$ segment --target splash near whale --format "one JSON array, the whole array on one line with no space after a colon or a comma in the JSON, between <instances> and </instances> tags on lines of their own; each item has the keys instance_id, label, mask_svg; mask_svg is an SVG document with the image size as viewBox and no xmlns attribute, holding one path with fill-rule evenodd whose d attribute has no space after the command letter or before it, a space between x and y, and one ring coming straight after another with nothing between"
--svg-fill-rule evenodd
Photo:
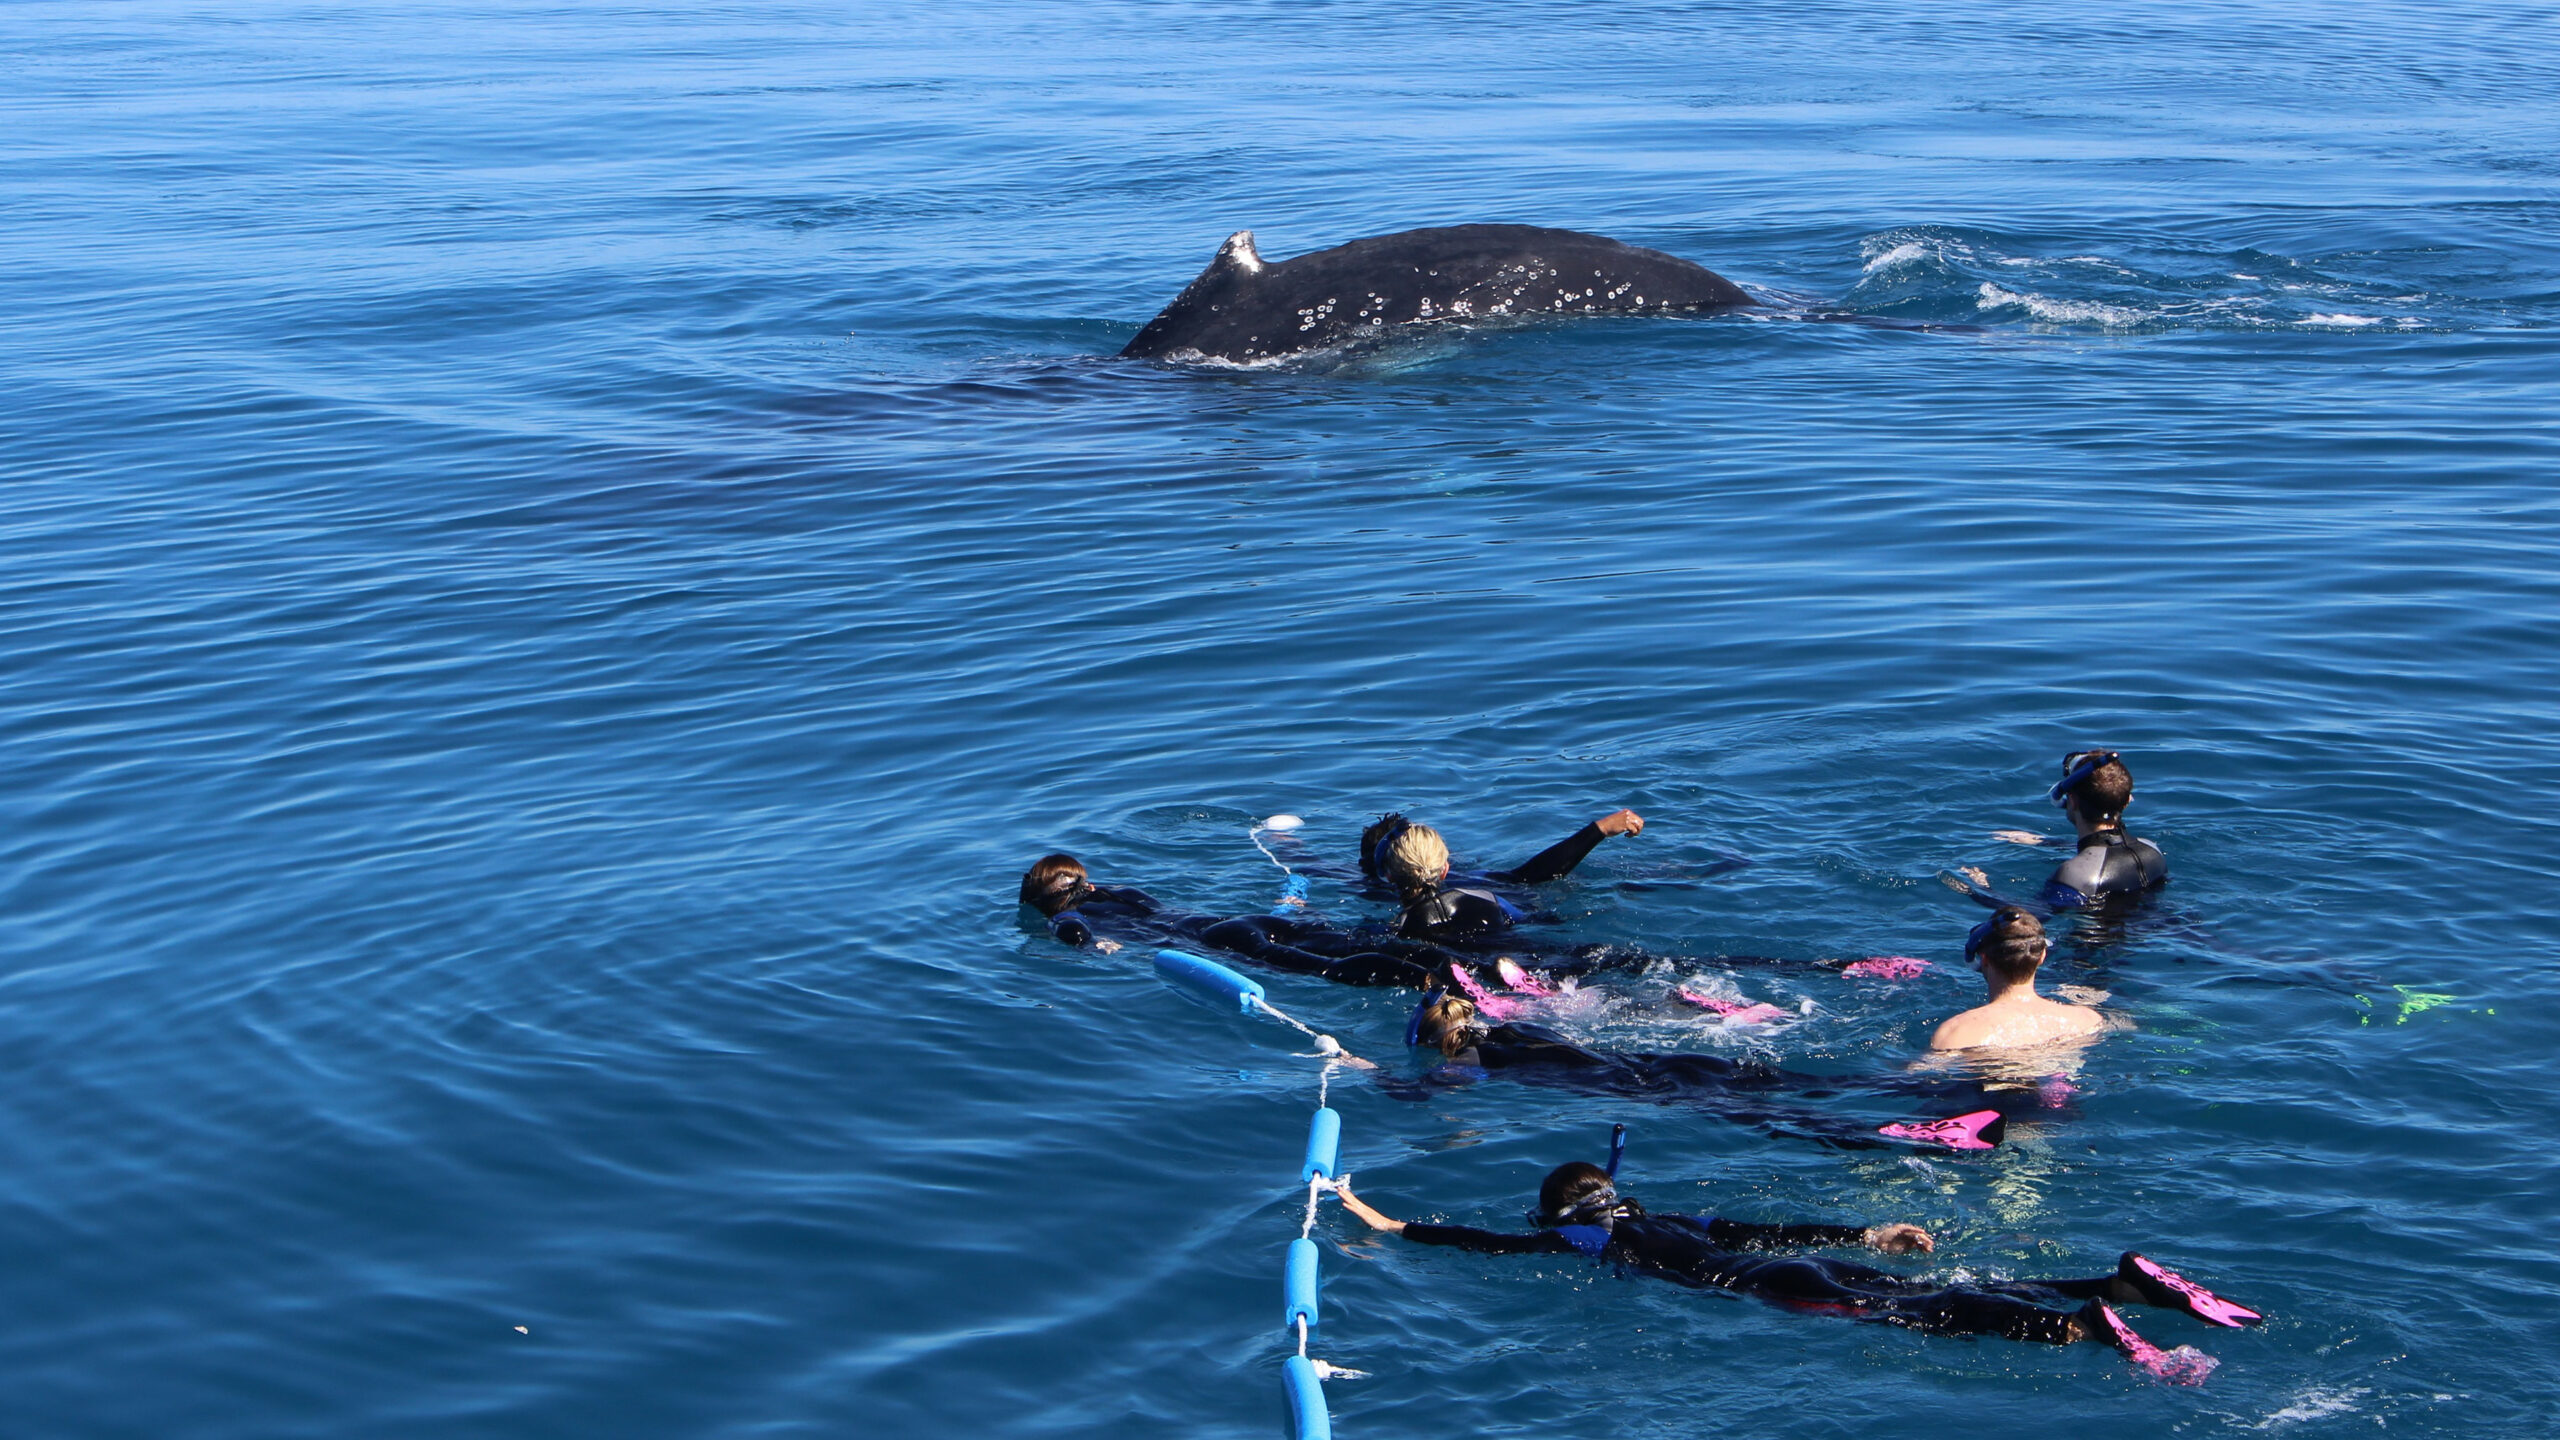
<instances>
[{"instance_id":1,"label":"splash near whale","mask_svg":"<svg viewBox=\"0 0 2560 1440\"><path fill-rule=\"evenodd\" d=\"M1260 257L1250 230L1230 235L1206 268L1119 352L1124 357L1240 363L1266 361L1386 336L1405 327L1517 317L1702 313L1754 305L1742 288L1694 262L1593 234L1520 225L1476 224L1418 229L1362 239L1276 263Z\"/></svg>"}]
</instances>

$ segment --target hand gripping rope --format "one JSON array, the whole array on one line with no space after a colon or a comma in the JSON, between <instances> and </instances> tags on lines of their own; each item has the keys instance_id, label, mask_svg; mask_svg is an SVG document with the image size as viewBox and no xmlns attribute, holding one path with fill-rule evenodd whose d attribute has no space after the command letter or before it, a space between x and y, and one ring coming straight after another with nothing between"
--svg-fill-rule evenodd
<instances>
[{"instance_id":1,"label":"hand gripping rope","mask_svg":"<svg viewBox=\"0 0 2560 1440\"><path fill-rule=\"evenodd\" d=\"M1157 972L1167 981L1211 999L1236 1004L1239 1014L1263 1013L1290 1025L1314 1039L1312 1057L1326 1061L1320 1073L1318 1103L1311 1120L1300 1177L1307 1190L1300 1235L1288 1245L1283 1277L1284 1333L1294 1333L1298 1348L1284 1360L1284 1385L1298 1440L1331 1440L1330 1419L1321 1381L1329 1378L1362 1379L1363 1372L1338 1367L1307 1354L1310 1333L1319 1321L1319 1248L1311 1237L1321 1197L1342 1179L1339 1162L1341 1116L1327 1104L1332 1070L1348 1053L1335 1041L1270 1005L1261 985L1215 962L1175 950L1160 950L1154 959Z\"/></svg>"}]
</instances>

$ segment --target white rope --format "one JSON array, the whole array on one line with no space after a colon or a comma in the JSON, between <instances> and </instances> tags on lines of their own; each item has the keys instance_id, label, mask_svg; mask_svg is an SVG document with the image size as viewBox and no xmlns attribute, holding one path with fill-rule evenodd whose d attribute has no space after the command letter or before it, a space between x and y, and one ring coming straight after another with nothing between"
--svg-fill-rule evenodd
<instances>
[{"instance_id":1,"label":"white rope","mask_svg":"<svg viewBox=\"0 0 2560 1440\"><path fill-rule=\"evenodd\" d=\"M1261 1011L1294 1027L1309 1036L1321 1042L1329 1038L1322 1035L1311 1027L1301 1022L1270 1005L1266 999L1256 995L1255 1003Z\"/></svg>"},{"instance_id":2,"label":"white rope","mask_svg":"<svg viewBox=\"0 0 2560 1440\"><path fill-rule=\"evenodd\" d=\"M1266 832L1266 826L1256 825L1249 830L1249 838L1256 848L1286 874L1294 874L1293 870L1262 842L1261 836Z\"/></svg>"}]
</instances>

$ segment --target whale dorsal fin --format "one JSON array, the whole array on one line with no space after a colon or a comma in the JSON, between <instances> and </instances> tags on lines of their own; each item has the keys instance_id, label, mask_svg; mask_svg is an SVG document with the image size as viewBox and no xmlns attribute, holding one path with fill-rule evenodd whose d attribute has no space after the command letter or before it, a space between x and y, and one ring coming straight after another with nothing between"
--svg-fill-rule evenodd
<instances>
[{"instance_id":1,"label":"whale dorsal fin","mask_svg":"<svg viewBox=\"0 0 2560 1440\"><path fill-rule=\"evenodd\" d=\"M1231 266L1248 275L1260 273L1266 265L1256 248L1252 230L1235 231L1222 245L1213 263L1213 267Z\"/></svg>"}]
</instances>

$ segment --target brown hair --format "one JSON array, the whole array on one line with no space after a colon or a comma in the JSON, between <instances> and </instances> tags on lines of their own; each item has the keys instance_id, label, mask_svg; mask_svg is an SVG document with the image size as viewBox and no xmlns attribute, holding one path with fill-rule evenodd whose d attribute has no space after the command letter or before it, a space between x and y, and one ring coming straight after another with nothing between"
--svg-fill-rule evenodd
<instances>
[{"instance_id":1,"label":"brown hair","mask_svg":"<svg viewBox=\"0 0 2560 1440\"><path fill-rule=\"evenodd\" d=\"M1053 915L1068 907L1086 876L1085 868L1072 856L1064 853L1052 853L1035 863L1024 875L1019 892L1020 903L1040 908L1044 914Z\"/></svg>"},{"instance_id":2,"label":"brown hair","mask_svg":"<svg viewBox=\"0 0 2560 1440\"><path fill-rule=\"evenodd\" d=\"M1607 1171L1589 1162L1569 1162L1550 1171L1540 1186L1538 1222L1551 1227L1574 1217L1574 1212L1604 1196L1609 1200L1611 1215L1641 1216L1644 1212L1637 1202L1616 1196L1613 1182Z\"/></svg>"},{"instance_id":3,"label":"brown hair","mask_svg":"<svg viewBox=\"0 0 2560 1440\"><path fill-rule=\"evenodd\" d=\"M2119 759L2111 759L2064 792L2077 803L2081 816L2094 823L2118 822L2133 793L2133 783L2129 771ZM2065 757L2066 768L2089 752L2075 751Z\"/></svg>"},{"instance_id":4,"label":"brown hair","mask_svg":"<svg viewBox=\"0 0 2560 1440\"><path fill-rule=\"evenodd\" d=\"M2041 922L2031 913L2017 907L2004 907L1987 922L1989 929L1976 952L1986 973L2010 985L2032 979L2049 948Z\"/></svg>"}]
</instances>

